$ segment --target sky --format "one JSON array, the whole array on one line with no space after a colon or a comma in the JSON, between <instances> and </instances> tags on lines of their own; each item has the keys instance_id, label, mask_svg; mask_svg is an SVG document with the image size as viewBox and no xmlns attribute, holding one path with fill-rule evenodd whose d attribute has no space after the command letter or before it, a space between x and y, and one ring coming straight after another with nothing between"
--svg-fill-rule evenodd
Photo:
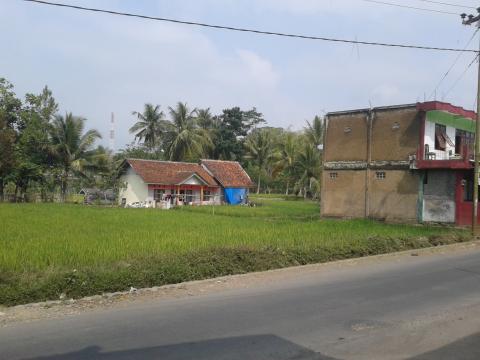
<instances>
[{"instance_id":1,"label":"sky","mask_svg":"<svg viewBox=\"0 0 480 360\"><path fill-rule=\"evenodd\" d=\"M69 112L87 119L87 127L99 130L103 135L103 143L107 146L111 112L115 114L116 127L115 149L120 149L135 139L128 131L135 121L132 111L142 111L145 103L159 104L168 117L168 107L184 101L192 108L210 108L214 115L229 107L238 106L246 110L255 107L263 113L268 125L299 130L316 115L332 111L411 103L435 98L431 94L442 77L456 59L457 53L388 48L264 36L79 11L29 3L19 0L0 0L0 31L3 35L0 53L0 75L14 84L17 95L22 98L27 93L39 93L46 84L52 90L62 113ZM57 0L64 3L191 21L290 33L368 41L464 48L476 29L462 25L460 17L370 3L360 0ZM475 54L463 54L436 93L436 98L470 109L475 108L477 66L471 66L454 88L450 90L472 61ZM473 10L428 3L420 0L387 0L406 5L461 13ZM479 5L473 0L451 0L469 6ZM469 47L478 48L478 36Z\"/></svg>"}]
</instances>

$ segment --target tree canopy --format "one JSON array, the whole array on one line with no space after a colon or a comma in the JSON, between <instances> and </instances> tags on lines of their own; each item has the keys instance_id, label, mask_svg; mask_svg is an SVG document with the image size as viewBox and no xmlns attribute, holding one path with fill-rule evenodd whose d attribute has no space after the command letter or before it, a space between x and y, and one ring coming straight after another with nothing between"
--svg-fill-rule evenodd
<instances>
[{"instance_id":1,"label":"tree canopy","mask_svg":"<svg viewBox=\"0 0 480 360\"><path fill-rule=\"evenodd\" d=\"M191 108L184 101L167 108L166 115L159 105L146 103L141 111L133 111L134 120L129 130L133 137L133 142L115 153L96 144L102 137L97 130L86 128L87 120L71 113L58 114L59 107L50 89L45 86L38 94L28 93L23 100L16 96L13 85L0 77L0 172L0 202L6 193L16 201L29 201L31 194L39 194L42 201L50 201L57 195L63 200L83 186L117 189L118 165L126 158L196 162L203 158L239 161L256 183L258 191L292 193L306 197L318 198L320 193L321 164L324 123L321 117L315 115L311 121L305 121L305 127L299 131L267 126L263 114L256 109L227 108L216 114L209 108Z\"/></svg>"}]
</instances>

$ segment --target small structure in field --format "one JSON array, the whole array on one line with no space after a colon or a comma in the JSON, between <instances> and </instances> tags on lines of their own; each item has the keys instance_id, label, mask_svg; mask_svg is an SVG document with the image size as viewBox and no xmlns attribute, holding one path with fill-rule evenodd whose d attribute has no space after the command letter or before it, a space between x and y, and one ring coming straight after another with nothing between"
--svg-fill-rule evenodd
<instances>
[{"instance_id":1,"label":"small structure in field","mask_svg":"<svg viewBox=\"0 0 480 360\"><path fill-rule=\"evenodd\" d=\"M83 203L90 205L95 204L110 205L115 203L116 199L115 193L112 189L102 190L95 188L82 188L78 194L83 197Z\"/></svg>"},{"instance_id":2,"label":"small structure in field","mask_svg":"<svg viewBox=\"0 0 480 360\"><path fill-rule=\"evenodd\" d=\"M120 179L121 187L119 195L119 202L121 206L163 208L168 209L174 206L191 205L218 205L224 203L235 204L246 201L249 187L254 185L238 162L204 160L199 164L194 163L130 159L126 159L122 164L120 170Z\"/></svg>"}]
</instances>

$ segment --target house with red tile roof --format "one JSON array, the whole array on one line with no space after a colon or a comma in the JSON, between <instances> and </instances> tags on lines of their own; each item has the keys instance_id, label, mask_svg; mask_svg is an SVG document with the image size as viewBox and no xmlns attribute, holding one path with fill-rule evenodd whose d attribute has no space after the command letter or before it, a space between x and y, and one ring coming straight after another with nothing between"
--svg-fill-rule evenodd
<instances>
[{"instance_id":1,"label":"house with red tile roof","mask_svg":"<svg viewBox=\"0 0 480 360\"><path fill-rule=\"evenodd\" d=\"M244 203L248 196L249 189L256 186L239 163L234 161L212 160L202 160L201 163L202 167L211 174L223 189L224 202L234 205Z\"/></svg>"},{"instance_id":2,"label":"house with red tile roof","mask_svg":"<svg viewBox=\"0 0 480 360\"><path fill-rule=\"evenodd\" d=\"M194 163L131 159L125 159L120 168L120 177L121 189L119 195L120 204L124 206L131 206L136 203L142 206L167 208L184 205L217 205L223 203L235 204L246 202L249 188L255 186L248 175L238 162L203 160L200 164Z\"/></svg>"}]
</instances>

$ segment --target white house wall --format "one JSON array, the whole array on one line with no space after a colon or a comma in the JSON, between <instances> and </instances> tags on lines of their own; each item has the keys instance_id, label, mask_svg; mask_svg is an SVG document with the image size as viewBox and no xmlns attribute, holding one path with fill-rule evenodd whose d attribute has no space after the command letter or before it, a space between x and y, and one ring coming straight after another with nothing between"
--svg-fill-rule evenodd
<instances>
[{"instance_id":1,"label":"white house wall","mask_svg":"<svg viewBox=\"0 0 480 360\"><path fill-rule=\"evenodd\" d=\"M135 202L143 202L148 200L146 199L150 196L148 186L139 175L137 175L133 169L129 167L124 175L120 176L121 186L122 186L119 193L119 203L122 204L122 199L126 199L126 204L131 204ZM153 190L151 196L153 201Z\"/></svg>"},{"instance_id":2,"label":"white house wall","mask_svg":"<svg viewBox=\"0 0 480 360\"><path fill-rule=\"evenodd\" d=\"M121 186L119 193L119 204L122 204L122 200L125 199L125 204L128 205L137 202L146 202L147 205L154 206L154 190L148 187L148 183L146 185L142 179L130 166L120 178ZM218 205L222 203L221 189L219 188L211 192L212 197L202 202L202 205ZM183 183L185 185L205 185L199 179L193 176ZM198 204L200 200L200 190L194 190L192 193L194 203ZM173 195L176 190L164 189L165 195ZM172 185L172 189L176 189L176 185Z\"/></svg>"},{"instance_id":3,"label":"white house wall","mask_svg":"<svg viewBox=\"0 0 480 360\"><path fill-rule=\"evenodd\" d=\"M439 150L435 150L435 122L426 121L425 126L425 145L429 145L429 152L436 154L436 160L448 160L450 151L455 155L455 146L451 146L447 142L446 147L446 151ZM456 129L447 125L446 130L447 135L451 140L454 145L455 145Z\"/></svg>"}]
</instances>

